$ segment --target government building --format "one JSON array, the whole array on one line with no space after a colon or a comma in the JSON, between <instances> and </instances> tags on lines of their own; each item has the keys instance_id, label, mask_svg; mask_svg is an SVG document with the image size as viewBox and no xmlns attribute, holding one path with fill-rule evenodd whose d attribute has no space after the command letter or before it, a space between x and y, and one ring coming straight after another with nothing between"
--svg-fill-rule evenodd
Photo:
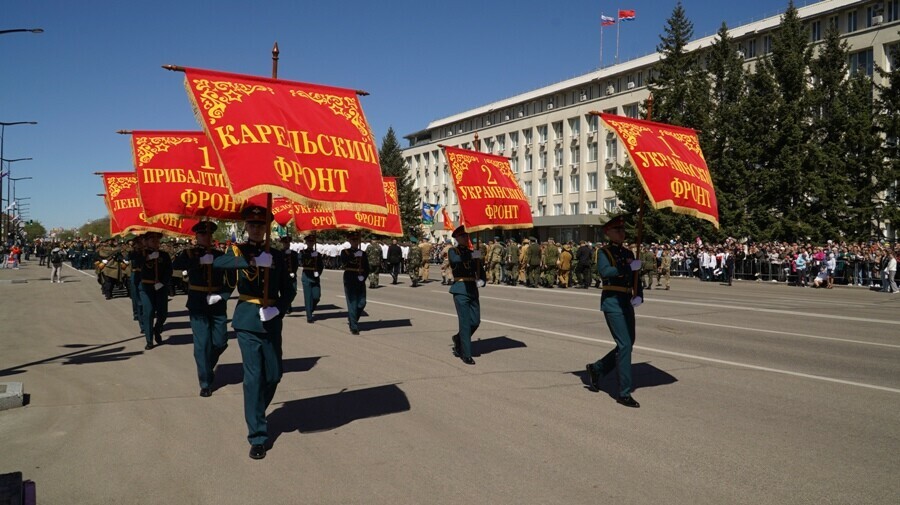
<instances>
[{"instance_id":1,"label":"government building","mask_svg":"<svg viewBox=\"0 0 900 505\"><path fill-rule=\"evenodd\" d=\"M599 216L617 210L618 202L608 182L618 165L623 165L627 156L613 133L605 129L590 111L600 111L638 118L639 106L650 95L647 86L661 55L654 53L431 122L425 129L404 136L409 143L403 154L422 202L437 203L446 208L455 223L459 218L459 206L441 145L473 149L476 132L480 141L480 150L508 157L521 187L530 200L535 228L532 234L543 240L551 236L558 241L600 240ZM822 43L828 23L836 24L850 49L849 68L851 72L864 72L877 80L876 65L890 71L894 64L888 56L900 45L900 0L824 0L797 10L807 29L811 44ZM771 52L773 36L780 26L781 15L729 29L746 66L752 67L759 58ZM687 51L703 51L717 39L714 35L692 41L687 47ZM447 237L439 211L433 229L434 237Z\"/></svg>"}]
</instances>

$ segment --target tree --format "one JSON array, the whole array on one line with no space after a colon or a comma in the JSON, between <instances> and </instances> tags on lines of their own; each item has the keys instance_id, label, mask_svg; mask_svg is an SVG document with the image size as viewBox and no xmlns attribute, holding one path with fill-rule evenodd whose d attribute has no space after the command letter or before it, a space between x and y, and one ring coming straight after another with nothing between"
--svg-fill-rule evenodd
<instances>
[{"instance_id":1,"label":"tree","mask_svg":"<svg viewBox=\"0 0 900 505\"><path fill-rule=\"evenodd\" d=\"M46 228L38 221L34 220L29 220L24 224L23 230L28 241L32 241L46 236L47 232Z\"/></svg>"},{"instance_id":2,"label":"tree","mask_svg":"<svg viewBox=\"0 0 900 505\"><path fill-rule=\"evenodd\" d=\"M403 157L400 145L392 127L389 127L387 134L383 138L381 147L379 151L379 156L383 175L387 177L395 177L397 182L401 221L404 228L404 238L414 236L418 239L421 235L421 203L418 192L413 189L413 181L410 175L408 167Z\"/></svg>"},{"instance_id":3,"label":"tree","mask_svg":"<svg viewBox=\"0 0 900 505\"><path fill-rule=\"evenodd\" d=\"M878 97L876 103L876 111L875 121L877 129L884 139L884 162L881 187L885 189L883 195L870 195L880 199L881 222L890 222L893 233L893 239L897 238L900 227L900 48L895 46L890 56L892 63L890 73L878 67L878 74L887 80L887 85L877 85Z\"/></svg>"},{"instance_id":4,"label":"tree","mask_svg":"<svg viewBox=\"0 0 900 505\"><path fill-rule=\"evenodd\" d=\"M81 226L78 230L78 235L81 239L86 240L92 238L92 236L99 236L101 239L110 237L110 219L109 216L93 220Z\"/></svg>"}]
</instances>

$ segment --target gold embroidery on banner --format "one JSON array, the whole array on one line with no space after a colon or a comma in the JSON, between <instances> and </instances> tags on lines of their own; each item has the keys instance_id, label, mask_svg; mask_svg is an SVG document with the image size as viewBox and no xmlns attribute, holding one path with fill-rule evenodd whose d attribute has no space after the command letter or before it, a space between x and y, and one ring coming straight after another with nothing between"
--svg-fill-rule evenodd
<instances>
[{"instance_id":1,"label":"gold embroidery on banner","mask_svg":"<svg viewBox=\"0 0 900 505\"><path fill-rule=\"evenodd\" d=\"M135 142L137 151L137 157L140 164L143 165L150 162L155 155L160 152L167 152L171 146L175 146L185 142L199 143L198 139L194 137L138 137Z\"/></svg>"},{"instance_id":2,"label":"gold embroidery on banner","mask_svg":"<svg viewBox=\"0 0 900 505\"><path fill-rule=\"evenodd\" d=\"M484 159L485 163L491 165L495 168L500 171L500 173L510 181L516 182L515 176L512 173L509 162L510 161L504 160Z\"/></svg>"},{"instance_id":3,"label":"gold embroidery on banner","mask_svg":"<svg viewBox=\"0 0 900 505\"><path fill-rule=\"evenodd\" d=\"M623 137L626 142L632 149L636 147L638 142L638 137L644 132L652 132L651 128L617 121L607 120L606 122L615 129L619 135Z\"/></svg>"},{"instance_id":4,"label":"gold embroidery on banner","mask_svg":"<svg viewBox=\"0 0 900 505\"><path fill-rule=\"evenodd\" d=\"M470 155L453 153L449 153L447 157L450 164L450 168L452 172L457 185L460 183L464 172L469 168L470 163L478 161L477 157Z\"/></svg>"},{"instance_id":5,"label":"gold embroidery on banner","mask_svg":"<svg viewBox=\"0 0 900 505\"><path fill-rule=\"evenodd\" d=\"M660 135L672 137L682 143L686 149L695 153L703 159L705 160L699 142L698 137L695 135L680 133L676 133L671 131L660 129L659 131Z\"/></svg>"},{"instance_id":6,"label":"gold embroidery on banner","mask_svg":"<svg viewBox=\"0 0 900 505\"><path fill-rule=\"evenodd\" d=\"M242 102L243 96L248 96L257 91L267 91L274 95L274 90L268 86L258 85L251 85L226 81L211 81L207 79L193 79L195 89L200 93L199 98L208 114L210 124L215 124L217 119L221 119L224 115L226 106L233 102Z\"/></svg>"},{"instance_id":7,"label":"gold embroidery on banner","mask_svg":"<svg viewBox=\"0 0 900 505\"><path fill-rule=\"evenodd\" d=\"M385 180L383 184L385 195L390 197L393 202L398 202L397 188L396 184Z\"/></svg>"},{"instance_id":8,"label":"gold embroidery on banner","mask_svg":"<svg viewBox=\"0 0 900 505\"><path fill-rule=\"evenodd\" d=\"M357 128L364 140L375 139L359 107L358 101L353 97L345 97L320 93L311 93L300 90L290 90L290 94L295 97L301 97L306 98L320 105L325 105L331 110L333 114L343 117L349 121Z\"/></svg>"},{"instance_id":9,"label":"gold embroidery on banner","mask_svg":"<svg viewBox=\"0 0 900 505\"><path fill-rule=\"evenodd\" d=\"M128 188L137 183L137 176L113 177L106 178L107 191L108 197L114 200L121 191Z\"/></svg>"}]
</instances>

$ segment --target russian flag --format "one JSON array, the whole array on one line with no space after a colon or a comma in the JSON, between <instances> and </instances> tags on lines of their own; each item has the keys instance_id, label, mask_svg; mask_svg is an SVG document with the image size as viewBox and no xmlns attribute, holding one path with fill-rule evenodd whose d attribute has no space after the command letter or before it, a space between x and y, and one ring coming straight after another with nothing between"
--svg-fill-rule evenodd
<instances>
[{"instance_id":1,"label":"russian flag","mask_svg":"<svg viewBox=\"0 0 900 505\"><path fill-rule=\"evenodd\" d=\"M634 20L635 18L635 10L619 10L618 13L618 17L620 20L627 21Z\"/></svg>"},{"instance_id":2,"label":"russian flag","mask_svg":"<svg viewBox=\"0 0 900 505\"><path fill-rule=\"evenodd\" d=\"M601 26L609 26L614 25L616 21L615 18L603 15L601 15Z\"/></svg>"}]
</instances>

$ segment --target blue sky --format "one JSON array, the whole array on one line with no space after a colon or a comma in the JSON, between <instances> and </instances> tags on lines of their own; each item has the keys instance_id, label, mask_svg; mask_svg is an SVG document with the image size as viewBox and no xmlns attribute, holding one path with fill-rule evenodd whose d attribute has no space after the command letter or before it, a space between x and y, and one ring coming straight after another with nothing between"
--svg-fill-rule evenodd
<instances>
[{"instance_id":1,"label":"blue sky","mask_svg":"<svg viewBox=\"0 0 900 505\"><path fill-rule=\"evenodd\" d=\"M635 9L636 20L623 24L620 36L620 61L653 53L675 0L517 0L397 1L216 0L117 0L3 0L0 4L0 30L41 27L43 34L17 33L0 35L0 122L37 121L38 125L6 126L4 159L34 158L12 164L13 177L34 177L17 183L16 197L30 197L28 217L42 222L47 227L76 227L107 214L99 196L103 188L94 171L133 171L129 137L115 134L116 130L198 130L183 87L183 74L164 71L160 65L171 64L266 76L271 74L271 47L276 40L281 50L279 78L367 90L372 94L361 101L379 144L390 126L399 137L424 128L430 121L595 70L600 64L600 14L615 15L617 9ZM788 0L683 0L682 4L694 24L695 38L714 34L723 21L734 26L782 13ZM615 49L615 28L604 32L604 64L612 62ZM815 1L798 0L799 7ZM3 198L8 197L4 179Z\"/></svg>"}]
</instances>

